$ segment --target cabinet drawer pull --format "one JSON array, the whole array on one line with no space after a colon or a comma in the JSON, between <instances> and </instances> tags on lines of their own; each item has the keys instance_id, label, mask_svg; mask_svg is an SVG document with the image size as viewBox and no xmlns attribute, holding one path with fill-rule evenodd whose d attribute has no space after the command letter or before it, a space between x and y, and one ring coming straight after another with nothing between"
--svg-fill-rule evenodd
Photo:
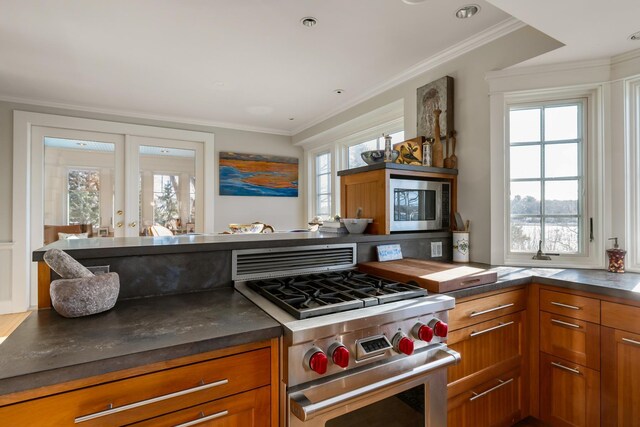
<instances>
[{"instance_id":1,"label":"cabinet drawer pull","mask_svg":"<svg viewBox=\"0 0 640 427\"><path fill-rule=\"evenodd\" d=\"M469 316L471 318L481 315L493 312L499 310L507 308L516 305L513 303L508 303L510 304L499 305L496 307L481 311L475 312L477 311L473 311Z\"/></svg>"},{"instance_id":2,"label":"cabinet drawer pull","mask_svg":"<svg viewBox=\"0 0 640 427\"><path fill-rule=\"evenodd\" d=\"M636 345L640 345L640 342L635 340L626 338L622 338L622 341Z\"/></svg>"},{"instance_id":3,"label":"cabinet drawer pull","mask_svg":"<svg viewBox=\"0 0 640 427\"><path fill-rule=\"evenodd\" d=\"M561 307L570 309L575 310L581 310L581 307L565 304L553 301L552 300L551 304L554 305Z\"/></svg>"},{"instance_id":4,"label":"cabinet drawer pull","mask_svg":"<svg viewBox=\"0 0 640 427\"><path fill-rule=\"evenodd\" d=\"M124 411L143 406L162 401L176 397L192 393L223 385L229 383L228 379L224 379L219 381L194 387L176 392L137 402L118 407L112 408L91 414L75 418L76 424L88 421L94 419L110 415Z\"/></svg>"},{"instance_id":5,"label":"cabinet drawer pull","mask_svg":"<svg viewBox=\"0 0 640 427\"><path fill-rule=\"evenodd\" d=\"M222 417L228 415L228 412L229 411L225 410L208 416L204 416L204 415L201 411L201 417L195 420L183 423L175 426L176 427L188 427L202 423L211 420Z\"/></svg>"},{"instance_id":6,"label":"cabinet drawer pull","mask_svg":"<svg viewBox=\"0 0 640 427\"><path fill-rule=\"evenodd\" d=\"M560 368L566 370L575 374L581 375L581 372L577 369L568 367L556 362L551 362L551 365L556 366L554 367Z\"/></svg>"},{"instance_id":7,"label":"cabinet drawer pull","mask_svg":"<svg viewBox=\"0 0 640 427\"><path fill-rule=\"evenodd\" d=\"M500 322L499 325L479 331L473 331L470 333L470 337L473 337L489 332L508 326L514 323L514 321L504 323Z\"/></svg>"},{"instance_id":8,"label":"cabinet drawer pull","mask_svg":"<svg viewBox=\"0 0 640 427\"><path fill-rule=\"evenodd\" d=\"M551 319L551 322L554 323L564 326L565 326L578 329L581 328L580 326L576 324L570 323L555 319Z\"/></svg>"},{"instance_id":9,"label":"cabinet drawer pull","mask_svg":"<svg viewBox=\"0 0 640 427\"><path fill-rule=\"evenodd\" d=\"M499 384L483 392L478 394L478 393L472 391L473 396L469 398L469 401L473 401L490 393L510 383L515 379L511 378L511 379L504 381L503 381L499 379L498 378Z\"/></svg>"}]
</instances>

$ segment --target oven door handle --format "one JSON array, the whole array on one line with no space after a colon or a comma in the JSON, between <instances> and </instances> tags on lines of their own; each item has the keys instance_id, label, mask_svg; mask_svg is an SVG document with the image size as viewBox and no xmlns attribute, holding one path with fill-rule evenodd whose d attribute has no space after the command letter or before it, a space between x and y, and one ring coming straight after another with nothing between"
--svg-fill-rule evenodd
<instances>
[{"instance_id":1,"label":"oven door handle","mask_svg":"<svg viewBox=\"0 0 640 427\"><path fill-rule=\"evenodd\" d=\"M331 410L336 407L340 406L351 400L356 399L371 393L381 391L384 389L395 386L399 383L413 378L459 362L460 360L460 354L448 348L440 348L438 352L437 360L425 364L403 373L330 398L313 403L305 396L304 391L295 392L290 395L290 403L291 413L304 422L312 419L320 414Z\"/></svg>"}]
</instances>

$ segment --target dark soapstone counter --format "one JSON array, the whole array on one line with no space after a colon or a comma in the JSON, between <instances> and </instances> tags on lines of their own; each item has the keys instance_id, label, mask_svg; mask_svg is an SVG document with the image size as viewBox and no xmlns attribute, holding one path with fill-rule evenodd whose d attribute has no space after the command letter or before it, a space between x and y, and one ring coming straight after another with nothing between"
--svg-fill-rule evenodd
<instances>
[{"instance_id":1,"label":"dark soapstone counter","mask_svg":"<svg viewBox=\"0 0 640 427\"><path fill-rule=\"evenodd\" d=\"M640 274L634 273L612 273L605 270L572 269L552 268L537 268L494 266L479 264L471 264L478 267L489 269L498 273L498 278L497 282L446 293L457 298L462 298L519 285L524 285L530 283L537 283L609 296L640 301Z\"/></svg>"},{"instance_id":2,"label":"dark soapstone counter","mask_svg":"<svg viewBox=\"0 0 640 427\"><path fill-rule=\"evenodd\" d=\"M230 287L218 290L179 295L121 301L110 311L86 317L71 319L61 317L53 310L43 310L32 313L0 346L0 395L54 384L229 347L279 337L282 333L281 325Z\"/></svg>"}]
</instances>

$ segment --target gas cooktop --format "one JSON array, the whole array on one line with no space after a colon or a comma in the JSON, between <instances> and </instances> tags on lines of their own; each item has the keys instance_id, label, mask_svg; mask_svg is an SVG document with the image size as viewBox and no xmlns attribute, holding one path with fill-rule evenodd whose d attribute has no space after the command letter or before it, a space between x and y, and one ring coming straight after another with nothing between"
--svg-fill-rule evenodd
<instances>
[{"instance_id":1,"label":"gas cooktop","mask_svg":"<svg viewBox=\"0 0 640 427\"><path fill-rule=\"evenodd\" d=\"M393 281L353 270L311 274L251 281L247 282L248 286L280 307L298 319L302 319L398 301L427 295L427 291L417 286Z\"/></svg>"}]
</instances>

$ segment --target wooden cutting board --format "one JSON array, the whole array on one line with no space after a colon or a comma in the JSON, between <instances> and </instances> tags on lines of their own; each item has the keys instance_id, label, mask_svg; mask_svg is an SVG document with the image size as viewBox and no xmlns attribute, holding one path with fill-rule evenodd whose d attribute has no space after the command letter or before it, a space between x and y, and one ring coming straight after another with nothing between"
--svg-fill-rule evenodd
<instances>
[{"instance_id":1,"label":"wooden cutting board","mask_svg":"<svg viewBox=\"0 0 640 427\"><path fill-rule=\"evenodd\" d=\"M407 283L412 282L432 292L441 293L489 283L497 282L497 272L485 270L481 268L416 259L408 258L400 260L381 262L369 262L358 264L358 270L366 273L401 282Z\"/></svg>"}]
</instances>

